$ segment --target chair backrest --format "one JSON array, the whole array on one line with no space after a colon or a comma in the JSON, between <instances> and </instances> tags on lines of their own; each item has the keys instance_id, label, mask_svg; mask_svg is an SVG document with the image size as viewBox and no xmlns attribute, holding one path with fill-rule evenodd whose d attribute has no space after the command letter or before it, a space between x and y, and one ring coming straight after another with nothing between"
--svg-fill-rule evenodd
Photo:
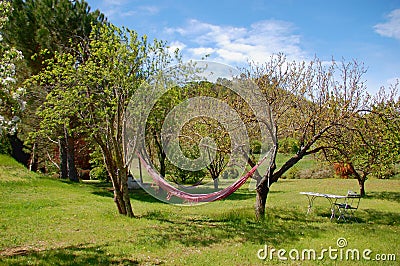
<instances>
[{"instance_id":1,"label":"chair backrest","mask_svg":"<svg viewBox=\"0 0 400 266\"><path fill-rule=\"evenodd\" d=\"M346 203L347 204L356 209L358 209L359 203L360 203L361 195L353 191L351 191L349 190L347 194Z\"/></svg>"}]
</instances>

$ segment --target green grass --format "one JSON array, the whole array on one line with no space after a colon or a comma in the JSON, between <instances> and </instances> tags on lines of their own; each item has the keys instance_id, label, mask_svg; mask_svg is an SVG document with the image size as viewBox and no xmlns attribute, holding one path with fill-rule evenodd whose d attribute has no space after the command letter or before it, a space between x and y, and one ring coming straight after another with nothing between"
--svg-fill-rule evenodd
<instances>
[{"instance_id":1,"label":"green grass","mask_svg":"<svg viewBox=\"0 0 400 266\"><path fill-rule=\"evenodd\" d=\"M366 182L367 197L361 200L356 222L342 223L329 221L329 205L326 199L316 199L313 212L307 216L307 199L299 191L311 191L344 194L350 189L357 191L357 182L353 180L327 179L304 179L282 180L273 185L267 203L267 216L264 222L255 222L253 208L255 196L247 184L224 201L189 207L179 207L157 201L141 190L132 192L132 205L138 218L132 219L118 215L107 184L96 183L76 184L50 179L27 171L8 157L0 155L0 265L179 265L253 265L282 264L275 256L273 261L257 259L257 251L266 245L270 248L290 250L314 249L319 252L324 248L337 248L336 242L341 236L347 239L349 249L371 249L373 254L396 254L397 261L400 260L399 224L400 220L400 180L370 180ZM327 254L324 261L287 261L286 264L299 265L323 264L328 265L394 265L394 262L330 260Z\"/></svg>"}]
</instances>

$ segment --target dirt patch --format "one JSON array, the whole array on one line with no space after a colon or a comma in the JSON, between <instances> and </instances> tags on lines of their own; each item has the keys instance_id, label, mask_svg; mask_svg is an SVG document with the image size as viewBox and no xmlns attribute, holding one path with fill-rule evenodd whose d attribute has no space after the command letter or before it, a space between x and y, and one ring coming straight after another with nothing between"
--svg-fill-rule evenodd
<instances>
[{"instance_id":1,"label":"dirt patch","mask_svg":"<svg viewBox=\"0 0 400 266\"><path fill-rule=\"evenodd\" d=\"M8 257L9 256L13 256L26 255L32 252L39 252L44 250L44 249L32 247L33 246L21 246L19 247L7 248L3 250L0 251L0 256L4 256Z\"/></svg>"}]
</instances>

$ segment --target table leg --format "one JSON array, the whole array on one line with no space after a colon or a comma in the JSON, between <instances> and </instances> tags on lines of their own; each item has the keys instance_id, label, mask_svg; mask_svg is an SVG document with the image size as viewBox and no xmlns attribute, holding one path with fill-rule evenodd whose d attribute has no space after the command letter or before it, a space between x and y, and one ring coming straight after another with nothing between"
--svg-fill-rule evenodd
<instances>
[{"instance_id":1,"label":"table leg","mask_svg":"<svg viewBox=\"0 0 400 266\"><path fill-rule=\"evenodd\" d=\"M306 195L308 199L309 202L307 214L311 213L314 199L316 198L316 196L312 196Z\"/></svg>"},{"instance_id":2,"label":"table leg","mask_svg":"<svg viewBox=\"0 0 400 266\"><path fill-rule=\"evenodd\" d=\"M331 198L327 197L328 201L329 200L331 208L331 215L330 219L332 220L335 216L335 204L337 199L335 199L334 203L333 200Z\"/></svg>"}]
</instances>

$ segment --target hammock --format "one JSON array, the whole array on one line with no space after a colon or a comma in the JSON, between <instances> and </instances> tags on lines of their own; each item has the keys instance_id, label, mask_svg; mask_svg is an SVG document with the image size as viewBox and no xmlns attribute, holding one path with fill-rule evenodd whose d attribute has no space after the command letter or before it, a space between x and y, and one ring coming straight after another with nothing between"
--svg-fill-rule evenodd
<instances>
[{"instance_id":1,"label":"hammock","mask_svg":"<svg viewBox=\"0 0 400 266\"><path fill-rule=\"evenodd\" d=\"M227 197L233 193L243 185L254 173L261 164L268 156L263 157L252 169L239 179L231 185L219 191L207 194L195 194L189 193L182 191L171 185L162 178L157 172L153 170L141 156L139 153L138 156L141 161L143 165L154 181L158 186L167 192L167 200L174 196L184 200L184 202L194 203L203 202L210 202L219 200L223 199Z\"/></svg>"}]
</instances>

